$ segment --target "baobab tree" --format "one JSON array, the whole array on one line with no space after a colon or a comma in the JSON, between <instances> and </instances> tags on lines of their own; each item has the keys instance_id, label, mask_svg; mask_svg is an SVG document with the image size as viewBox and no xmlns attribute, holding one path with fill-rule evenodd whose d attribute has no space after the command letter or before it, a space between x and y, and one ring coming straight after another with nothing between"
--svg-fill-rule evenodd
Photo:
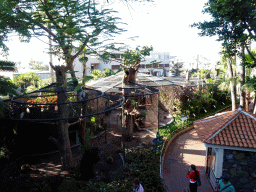
<instances>
[{"instance_id":1,"label":"baobab tree","mask_svg":"<svg viewBox=\"0 0 256 192\"><path fill-rule=\"evenodd\" d=\"M122 55L122 64L120 64L120 65L123 70L123 95L125 96L129 95L130 89L127 89L127 86L135 86L136 82L136 74L139 68L141 62L144 61L144 57L150 55L150 51L154 50L153 49L152 47L143 46L141 50L138 46L135 50L128 50L123 54ZM135 106L133 106L134 101L133 97L128 99L126 98L125 104L123 105L122 116L122 123L124 131L123 135L126 140L130 140L131 138L135 122L135 115L139 113Z\"/></svg>"}]
</instances>

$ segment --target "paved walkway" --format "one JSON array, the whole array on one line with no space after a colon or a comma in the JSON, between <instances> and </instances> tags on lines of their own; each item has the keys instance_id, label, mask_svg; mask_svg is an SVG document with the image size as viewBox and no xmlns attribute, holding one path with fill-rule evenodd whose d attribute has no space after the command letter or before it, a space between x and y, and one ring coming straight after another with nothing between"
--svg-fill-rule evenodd
<instances>
[{"instance_id":1,"label":"paved walkway","mask_svg":"<svg viewBox=\"0 0 256 192\"><path fill-rule=\"evenodd\" d=\"M194 129L193 129L177 137L170 145L166 153L164 160L162 173L164 181L164 183L168 188L168 192L186 192L190 190L188 190L189 180L186 176L191 164L195 164L200 173L202 185L198 188L198 192L213 192L212 188L205 174L206 149L203 143L199 139Z\"/></svg>"}]
</instances>

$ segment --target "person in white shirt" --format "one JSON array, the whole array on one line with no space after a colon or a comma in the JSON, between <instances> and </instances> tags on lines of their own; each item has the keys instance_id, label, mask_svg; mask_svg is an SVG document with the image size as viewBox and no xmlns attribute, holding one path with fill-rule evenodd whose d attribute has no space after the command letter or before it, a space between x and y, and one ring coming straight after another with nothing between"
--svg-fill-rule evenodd
<instances>
[{"instance_id":1,"label":"person in white shirt","mask_svg":"<svg viewBox=\"0 0 256 192\"><path fill-rule=\"evenodd\" d=\"M140 183L138 178L136 178L133 183L134 183L133 192L144 192L144 188L143 187Z\"/></svg>"}]
</instances>

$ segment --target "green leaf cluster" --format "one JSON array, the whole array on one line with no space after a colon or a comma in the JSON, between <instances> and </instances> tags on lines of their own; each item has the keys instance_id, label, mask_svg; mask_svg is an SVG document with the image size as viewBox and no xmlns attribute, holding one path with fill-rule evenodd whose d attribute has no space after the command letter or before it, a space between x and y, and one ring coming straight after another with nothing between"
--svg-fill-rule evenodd
<instances>
[{"instance_id":1,"label":"green leaf cluster","mask_svg":"<svg viewBox=\"0 0 256 192\"><path fill-rule=\"evenodd\" d=\"M100 78L107 77L115 74L115 73L112 69L106 68L104 71L100 72L100 70L95 70L92 72L92 76L94 80L96 80Z\"/></svg>"},{"instance_id":2,"label":"green leaf cluster","mask_svg":"<svg viewBox=\"0 0 256 192\"><path fill-rule=\"evenodd\" d=\"M144 46L140 49L139 45L135 50L131 50L129 49L124 52L124 54L121 54L122 58L122 63L126 66L133 66L140 63L140 62L144 61L145 56L149 56L150 55L150 51L153 51L153 47L152 46L148 47L149 46Z\"/></svg>"},{"instance_id":3,"label":"green leaf cluster","mask_svg":"<svg viewBox=\"0 0 256 192\"><path fill-rule=\"evenodd\" d=\"M75 192L79 191L98 192L113 192L111 191L120 192L129 192L133 190L133 181L135 178L139 178L143 185L145 191L154 192L167 192L160 177L159 168L159 162L160 164L159 158L160 156L153 153L152 150L146 149L141 150L126 150L126 166L120 168L117 173L116 180L110 183L97 182L95 183L87 184L83 181L78 180L74 179L66 179L58 191L64 191Z\"/></svg>"},{"instance_id":4,"label":"green leaf cluster","mask_svg":"<svg viewBox=\"0 0 256 192\"><path fill-rule=\"evenodd\" d=\"M209 0L205 5L203 13L211 15L211 20L202 22L194 23L191 27L197 27L201 32L198 34L201 36L218 36L218 41L222 41L222 43L225 48L222 53L229 56L233 56L237 53L240 47L236 45L245 46L255 64L256 60L254 56L250 54L248 46L248 41L254 41L256 38L256 23L255 10L256 2L253 0Z\"/></svg>"},{"instance_id":5,"label":"green leaf cluster","mask_svg":"<svg viewBox=\"0 0 256 192\"><path fill-rule=\"evenodd\" d=\"M48 0L44 1L32 0L12 0L8 1L4 1L0 6L0 49L7 54L8 48L6 45L10 37L13 32L19 35L21 40L27 42L33 37L48 36L52 41L53 50L50 52L56 55L61 59L64 59L68 68L71 69L74 59L81 54L85 47L90 47L104 45L106 40L110 40L114 35L122 32L124 30L117 26L119 18L114 17L115 11L109 9L105 9L91 0Z\"/></svg>"}]
</instances>

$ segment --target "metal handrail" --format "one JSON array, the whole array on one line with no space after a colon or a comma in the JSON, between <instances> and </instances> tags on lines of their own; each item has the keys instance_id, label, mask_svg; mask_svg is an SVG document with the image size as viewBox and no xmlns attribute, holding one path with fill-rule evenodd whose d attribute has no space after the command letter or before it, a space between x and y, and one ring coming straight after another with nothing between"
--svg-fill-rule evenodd
<instances>
[{"instance_id":1,"label":"metal handrail","mask_svg":"<svg viewBox=\"0 0 256 192\"><path fill-rule=\"evenodd\" d=\"M209 180L211 185L213 189L217 189L216 188L218 185L220 178L216 178L216 177L211 167L210 169Z\"/></svg>"}]
</instances>

